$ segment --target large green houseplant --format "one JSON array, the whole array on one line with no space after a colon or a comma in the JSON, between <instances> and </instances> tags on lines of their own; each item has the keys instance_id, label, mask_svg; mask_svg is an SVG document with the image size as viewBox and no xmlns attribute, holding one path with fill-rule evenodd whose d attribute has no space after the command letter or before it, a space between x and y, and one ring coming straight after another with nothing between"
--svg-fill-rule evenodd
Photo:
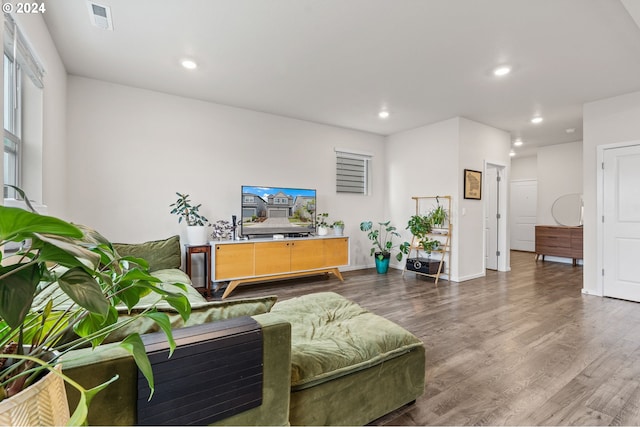
<instances>
[{"instance_id":1,"label":"large green houseplant","mask_svg":"<svg viewBox=\"0 0 640 427\"><path fill-rule=\"evenodd\" d=\"M187 242L194 245L201 245L206 243L207 239L207 232L206 227L209 223L208 219L199 212L202 204L194 204L190 199L190 195L176 192L178 198L175 202L170 204L171 209L170 213L178 216L178 222L182 223L183 219L187 227Z\"/></svg>"},{"instance_id":2,"label":"large green houseplant","mask_svg":"<svg viewBox=\"0 0 640 427\"><path fill-rule=\"evenodd\" d=\"M408 254L410 245L406 242L395 246L392 239L401 237L397 231L396 227L391 225L390 221L382 222L378 222L378 227L375 229L372 221L364 221L360 223L360 230L366 233L368 238L372 242L372 246L370 254L375 257L376 267L378 273L383 274L387 272L391 255L393 249L397 249L396 259L401 262L403 255Z\"/></svg>"},{"instance_id":3,"label":"large green houseplant","mask_svg":"<svg viewBox=\"0 0 640 427\"><path fill-rule=\"evenodd\" d=\"M185 320L190 316L190 305L185 295L167 292L157 285L160 281L149 273L146 261L138 258L119 256L110 242L96 232L54 217L41 215L21 209L0 206L0 335L0 401L14 395L27 388L45 373L54 372L81 393L80 401L68 424L78 425L85 422L90 401L96 393L118 378L117 374L108 382L88 390L53 368L60 357L69 351L81 347L99 345L111 332L142 316L153 319L166 334L172 350L175 346L168 317L152 307L126 320L119 320L117 306L131 308L144 296L150 293L158 294L158 301L164 300L177 310ZM133 355L139 368L147 379L153 394L153 378L150 364L139 334L131 334L120 344ZM5 246L11 242L29 242L14 254L3 254ZM53 293L45 292L50 286L59 288ZM185 290L185 285L175 284ZM44 300L40 297L51 294Z\"/></svg>"}]
</instances>

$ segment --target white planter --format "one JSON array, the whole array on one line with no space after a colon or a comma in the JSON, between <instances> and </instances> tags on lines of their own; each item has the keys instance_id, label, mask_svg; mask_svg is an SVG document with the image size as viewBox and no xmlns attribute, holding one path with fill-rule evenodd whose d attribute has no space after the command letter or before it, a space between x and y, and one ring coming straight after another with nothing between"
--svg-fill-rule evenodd
<instances>
[{"instance_id":1,"label":"white planter","mask_svg":"<svg viewBox=\"0 0 640 427\"><path fill-rule=\"evenodd\" d=\"M326 236L328 233L328 227L318 226L317 231L317 235L320 236Z\"/></svg>"},{"instance_id":2,"label":"white planter","mask_svg":"<svg viewBox=\"0 0 640 427\"><path fill-rule=\"evenodd\" d=\"M16 395L4 400L0 401L0 425L25 426L32 426L36 425L45 426L55 426L66 425L70 418L70 414L67 401L64 380L56 374L50 372L44 377ZM55 368L60 371L60 365Z\"/></svg>"},{"instance_id":3,"label":"white planter","mask_svg":"<svg viewBox=\"0 0 640 427\"><path fill-rule=\"evenodd\" d=\"M207 244L208 239L207 228L206 226L187 226L187 243L191 245L203 245Z\"/></svg>"},{"instance_id":4,"label":"white planter","mask_svg":"<svg viewBox=\"0 0 640 427\"><path fill-rule=\"evenodd\" d=\"M344 226L335 226L333 227L334 235L337 236L343 236L344 228Z\"/></svg>"}]
</instances>

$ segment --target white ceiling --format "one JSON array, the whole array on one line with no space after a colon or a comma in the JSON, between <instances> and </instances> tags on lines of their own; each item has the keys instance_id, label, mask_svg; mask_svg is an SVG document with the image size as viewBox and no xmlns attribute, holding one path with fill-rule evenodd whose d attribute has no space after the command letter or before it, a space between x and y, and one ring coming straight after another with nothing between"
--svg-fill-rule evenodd
<instances>
[{"instance_id":1,"label":"white ceiling","mask_svg":"<svg viewBox=\"0 0 640 427\"><path fill-rule=\"evenodd\" d=\"M386 135L457 116L461 116L508 131L514 139L520 136L526 144L517 150L521 156L530 153L537 146L582 140L582 105L587 102L640 90L640 28L631 16L638 13L638 0L139 0L97 0L111 8L114 31L102 30L91 25L86 0L47 1L45 19L69 74L77 75L280 115ZM501 79L492 76L492 69L498 64L511 64L514 71ZM189 72L178 64L183 57L192 57L200 66ZM529 119L538 113L544 117L544 123L533 126ZM389 110L391 116L384 120L376 116L381 107ZM575 134L566 134L566 128L576 128Z\"/></svg>"}]
</instances>

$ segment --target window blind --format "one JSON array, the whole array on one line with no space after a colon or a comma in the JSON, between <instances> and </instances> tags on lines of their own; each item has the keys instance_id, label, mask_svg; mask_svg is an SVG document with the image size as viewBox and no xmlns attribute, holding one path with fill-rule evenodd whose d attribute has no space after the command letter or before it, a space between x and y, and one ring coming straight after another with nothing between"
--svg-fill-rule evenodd
<instances>
[{"instance_id":1,"label":"window blind","mask_svg":"<svg viewBox=\"0 0 640 427\"><path fill-rule=\"evenodd\" d=\"M27 74L37 88L43 88L43 82L44 70L40 63L32 52L12 17L5 12L4 45L4 52L13 61Z\"/></svg>"},{"instance_id":2,"label":"window blind","mask_svg":"<svg viewBox=\"0 0 640 427\"><path fill-rule=\"evenodd\" d=\"M336 150L336 193L368 194L368 186L369 164L371 156L347 151Z\"/></svg>"}]
</instances>

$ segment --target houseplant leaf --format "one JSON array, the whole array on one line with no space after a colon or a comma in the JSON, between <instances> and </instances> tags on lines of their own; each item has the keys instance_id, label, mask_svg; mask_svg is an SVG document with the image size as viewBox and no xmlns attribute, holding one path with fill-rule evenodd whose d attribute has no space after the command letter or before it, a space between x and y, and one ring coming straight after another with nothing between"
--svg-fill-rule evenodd
<instances>
[{"instance_id":1,"label":"houseplant leaf","mask_svg":"<svg viewBox=\"0 0 640 427\"><path fill-rule=\"evenodd\" d=\"M157 325L161 328L167 337L167 341L169 345L169 356L170 358L176 348L176 344L172 334L172 330L170 320L167 314L155 311L150 311L152 312L145 313L144 316L154 320Z\"/></svg>"},{"instance_id":2,"label":"houseplant leaf","mask_svg":"<svg viewBox=\"0 0 640 427\"><path fill-rule=\"evenodd\" d=\"M102 289L93 276L81 268L73 268L65 272L62 276L58 278L58 283L61 289L76 303L80 306L88 310L92 313L106 317L110 304L104 295Z\"/></svg>"},{"instance_id":3,"label":"houseplant leaf","mask_svg":"<svg viewBox=\"0 0 640 427\"><path fill-rule=\"evenodd\" d=\"M74 331L78 336L90 339L92 346L96 347L103 341L110 331L108 327L115 324L118 320L118 313L115 307L111 306L110 305L106 316L96 314L89 312L78 322L74 326ZM95 334L99 332L101 334Z\"/></svg>"},{"instance_id":4,"label":"houseplant leaf","mask_svg":"<svg viewBox=\"0 0 640 427\"><path fill-rule=\"evenodd\" d=\"M44 234L36 234L37 239L34 239L32 247L35 249L45 249L46 244L50 244L71 255L79 259L87 260L91 265L91 267L95 268L99 265L101 258L99 254L95 253L81 245L79 242L68 238L57 236L52 236ZM44 261L48 261L59 262L54 258L50 259L41 259Z\"/></svg>"},{"instance_id":5,"label":"houseplant leaf","mask_svg":"<svg viewBox=\"0 0 640 427\"><path fill-rule=\"evenodd\" d=\"M88 390L85 389L67 377L64 379L69 383L73 385L80 393L80 398L77 406L70 418L68 425L86 425L86 418L87 420L89 406L94 396L119 378L119 375L116 375L109 380L95 387Z\"/></svg>"},{"instance_id":6,"label":"houseplant leaf","mask_svg":"<svg viewBox=\"0 0 640 427\"><path fill-rule=\"evenodd\" d=\"M6 267L0 267L0 318L4 319L10 328L14 329L20 326L24 320L30 308L33 301L35 292L42 275L41 269L39 264L16 264Z\"/></svg>"},{"instance_id":7,"label":"houseplant leaf","mask_svg":"<svg viewBox=\"0 0 640 427\"><path fill-rule=\"evenodd\" d=\"M128 351L133 357L139 369L147 380L150 390L149 400L151 400L155 389L154 384L152 368L142 341L139 334L135 333L129 336L121 342L120 346Z\"/></svg>"},{"instance_id":8,"label":"houseplant leaf","mask_svg":"<svg viewBox=\"0 0 640 427\"><path fill-rule=\"evenodd\" d=\"M21 241L27 238L31 238L34 233L48 233L77 238L82 238L82 231L65 221L53 217L32 213L19 208L0 206L0 241Z\"/></svg>"}]
</instances>

